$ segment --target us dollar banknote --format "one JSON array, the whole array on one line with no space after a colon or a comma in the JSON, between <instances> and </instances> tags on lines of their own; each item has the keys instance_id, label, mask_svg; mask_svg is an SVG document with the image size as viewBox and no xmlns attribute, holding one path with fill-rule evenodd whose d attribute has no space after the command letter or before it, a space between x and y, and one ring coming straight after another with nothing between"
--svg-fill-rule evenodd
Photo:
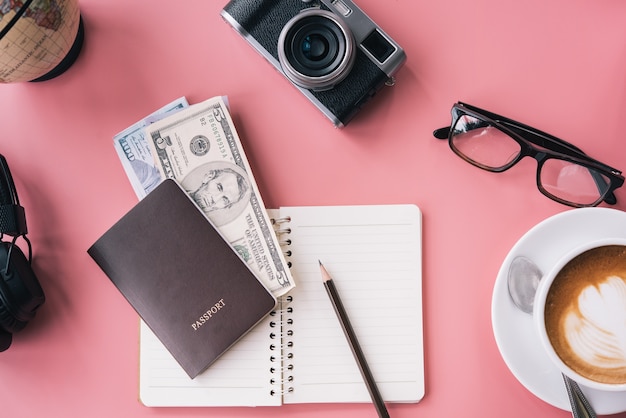
<instances>
[{"instance_id":1,"label":"us dollar banknote","mask_svg":"<svg viewBox=\"0 0 626 418\"><path fill-rule=\"evenodd\" d=\"M224 236L256 275L274 295L279 296L288 292L295 285L270 221L246 156L223 97L216 97L194 105L145 127L145 134L157 167L162 177L176 179Z\"/></svg>"},{"instance_id":2,"label":"us dollar banknote","mask_svg":"<svg viewBox=\"0 0 626 418\"><path fill-rule=\"evenodd\" d=\"M113 140L115 149L133 189L138 198L141 199L145 196L160 183L162 179L161 174L156 166L146 138L144 129L148 124L188 107L188 103L185 97L181 97L171 102L114 136Z\"/></svg>"}]
</instances>

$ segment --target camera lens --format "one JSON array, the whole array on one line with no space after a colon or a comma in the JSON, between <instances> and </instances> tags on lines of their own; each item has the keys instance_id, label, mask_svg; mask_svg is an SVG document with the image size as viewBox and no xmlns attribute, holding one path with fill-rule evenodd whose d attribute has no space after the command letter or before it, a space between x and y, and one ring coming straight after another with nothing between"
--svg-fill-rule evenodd
<instances>
[{"instance_id":1,"label":"camera lens","mask_svg":"<svg viewBox=\"0 0 626 418\"><path fill-rule=\"evenodd\" d=\"M325 90L331 88L345 78L349 73L354 62L355 54L354 40L349 29L345 23L331 12L318 9L307 9L294 17L283 28L278 41L278 48L279 60L286 75L294 83L302 87L315 90Z\"/></svg>"},{"instance_id":2,"label":"camera lens","mask_svg":"<svg viewBox=\"0 0 626 418\"><path fill-rule=\"evenodd\" d=\"M333 51L329 51L330 46L327 38L319 34L315 33L314 34L306 35L303 40L301 44L301 51L305 59L314 62L318 62L322 60L331 56Z\"/></svg>"}]
</instances>

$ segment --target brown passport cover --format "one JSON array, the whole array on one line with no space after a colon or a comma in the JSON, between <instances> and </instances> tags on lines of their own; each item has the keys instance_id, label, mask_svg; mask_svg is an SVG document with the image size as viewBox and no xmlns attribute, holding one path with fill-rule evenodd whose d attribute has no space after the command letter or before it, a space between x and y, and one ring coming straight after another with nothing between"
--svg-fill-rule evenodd
<instances>
[{"instance_id":1,"label":"brown passport cover","mask_svg":"<svg viewBox=\"0 0 626 418\"><path fill-rule=\"evenodd\" d=\"M276 299L259 281L204 215L175 181L168 178L125 215L88 249L89 254L106 274L191 378L195 377L213 362L275 307Z\"/></svg>"}]
</instances>

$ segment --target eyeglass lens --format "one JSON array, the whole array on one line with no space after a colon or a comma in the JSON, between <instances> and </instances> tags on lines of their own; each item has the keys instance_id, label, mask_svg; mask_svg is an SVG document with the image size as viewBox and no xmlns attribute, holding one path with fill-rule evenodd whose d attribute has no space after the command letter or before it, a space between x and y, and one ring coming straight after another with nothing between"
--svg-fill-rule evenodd
<instances>
[{"instance_id":1,"label":"eyeglass lens","mask_svg":"<svg viewBox=\"0 0 626 418\"><path fill-rule=\"evenodd\" d=\"M603 174L591 168L582 166L568 161L555 158L551 158L544 161L540 169L538 181L538 185L548 194L565 201L585 205L592 205L598 203L606 192L610 183L610 179Z\"/></svg>"},{"instance_id":2,"label":"eyeglass lens","mask_svg":"<svg viewBox=\"0 0 626 418\"><path fill-rule=\"evenodd\" d=\"M460 115L452 129L450 145L455 152L468 161L480 167L490 171L501 171L511 164L519 155L521 151L521 145L511 137L487 122L469 115Z\"/></svg>"},{"instance_id":3,"label":"eyeglass lens","mask_svg":"<svg viewBox=\"0 0 626 418\"><path fill-rule=\"evenodd\" d=\"M506 170L518 161L522 152L522 147L519 142L495 126L484 120L470 115L465 114L459 116L451 129L450 138L450 145L453 151L470 163L486 170L498 172ZM610 178L592 168L553 156L549 155L543 158L534 157L538 160L538 169L537 184L542 193L562 201L572 203L576 205L593 205L598 203L606 192L610 184Z\"/></svg>"}]
</instances>

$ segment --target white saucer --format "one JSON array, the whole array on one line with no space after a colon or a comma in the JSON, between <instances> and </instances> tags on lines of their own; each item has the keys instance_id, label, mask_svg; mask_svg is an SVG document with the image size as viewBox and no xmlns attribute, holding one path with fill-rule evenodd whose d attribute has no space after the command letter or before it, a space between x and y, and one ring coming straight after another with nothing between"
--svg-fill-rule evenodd
<instances>
[{"instance_id":1,"label":"white saucer","mask_svg":"<svg viewBox=\"0 0 626 418\"><path fill-rule=\"evenodd\" d=\"M506 257L498 273L493 292L491 313L493 330L497 345L502 356L509 369L522 385L537 397L554 406L564 410L571 411L567 394L560 372L550 361L544 352L536 333L531 315L524 313L515 307L508 293L507 279L510 262L518 255L523 255L532 259L544 273L568 251L587 241L610 237L626 237L626 212L607 208L581 208L567 211L546 219L531 229L515 244ZM580 386L598 415L608 415L626 411L626 392L612 392L602 391Z\"/></svg>"}]
</instances>

